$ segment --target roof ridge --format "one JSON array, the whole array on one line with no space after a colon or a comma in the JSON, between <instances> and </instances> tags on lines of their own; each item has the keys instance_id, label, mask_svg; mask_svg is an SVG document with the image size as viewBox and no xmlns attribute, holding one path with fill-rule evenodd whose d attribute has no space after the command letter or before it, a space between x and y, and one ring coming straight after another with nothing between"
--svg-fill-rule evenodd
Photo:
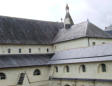
<instances>
[{"instance_id":1,"label":"roof ridge","mask_svg":"<svg viewBox=\"0 0 112 86\"><path fill-rule=\"evenodd\" d=\"M44 20L40 20L27 18L18 17L6 16L0 15L0 17L5 18L9 18L16 19L20 20L18 19L22 20L35 21L45 22L56 23L63 23L61 22L50 21Z\"/></svg>"},{"instance_id":2,"label":"roof ridge","mask_svg":"<svg viewBox=\"0 0 112 86\"><path fill-rule=\"evenodd\" d=\"M99 28L99 27L92 23L88 21L86 22L88 22L86 35L89 36L90 35L88 31L91 29L92 31L93 29L94 28L89 28L90 24L91 25L95 27L94 29L98 29L96 30L100 31L100 34L102 32L103 33L110 38L112 38L112 36L109 34L108 34L103 30Z\"/></svg>"}]
</instances>

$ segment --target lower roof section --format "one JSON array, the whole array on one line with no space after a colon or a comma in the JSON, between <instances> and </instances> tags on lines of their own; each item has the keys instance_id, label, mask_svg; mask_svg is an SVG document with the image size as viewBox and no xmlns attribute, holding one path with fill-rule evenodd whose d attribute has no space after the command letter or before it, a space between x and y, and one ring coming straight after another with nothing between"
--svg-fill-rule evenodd
<instances>
[{"instance_id":1,"label":"lower roof section","mask_svg":"<svg viewBox=\"0 0 112 86\"><path fill-rule=\"evenodd\" d=\"M35 54L20 54L18 55L0 55L0 68L9 68L22 67L37 66L48 65L46 63L50 60L53 54L43 54L39 55L37 54L33 55Z\"/></svg>"},{"instance_id":2,"label":"lower roof section","mask_svg":"<svg viewBox=\"0 0 112 86\"><path fill-rule=\"evenodd\" d=\"M74 49L62 51L60 52L56 52L55 54L48 63L49 64L64 64L68 63L66 64L71 63L79 63L92 62L107 61L112 61L112 44L103 44L105 45L95 46L84 48Z\"/></svg>"}]
</instances>

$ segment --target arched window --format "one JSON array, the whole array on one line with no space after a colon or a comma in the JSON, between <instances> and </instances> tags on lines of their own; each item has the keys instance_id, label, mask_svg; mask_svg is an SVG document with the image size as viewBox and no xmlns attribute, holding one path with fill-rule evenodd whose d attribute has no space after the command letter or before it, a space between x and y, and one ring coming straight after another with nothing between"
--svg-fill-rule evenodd
<instances>
[{"instance_id":1,"label":"arched window","mask_svg":"<svg viewBox=\"0 0 112 86\"><path fill-rule=\"evenodd\" d=\"M0 78L1 80L6 79L6 75L4 73L0 73Z\"/></svg>"},{"instance_id":2,"label":"arched window","mask_svg":"<svg viewBox=\"0 0 112 86\"><path fill-rule=\"evenodd\" d=\"M36 69L33 74L34 75L40 75L41 73L39 69Z\"/></svg>"},{"instance_id":3,"label":"arched window","mask_svg":"<svg viewBox=\"0 0 112 86\"><path fill-rule=\"evenodd\" d=\"M107 71L106 68L106 64L102 63L103 64L99 64L98 68L98 72L106 72Z\"/></svg>"},{"instance_id":4,"label":"arched window","mask_svg":"<svg viewBox=\"0 0 112 86\"><path fill-rule=\"evenodd\" d=\"M47 47L47 52L49 52L49 49Z\"/></svg>"},{"instance_id":5,"label":"arched window","mask_svg":"<svg viewBox=\"0 0 112 86\"><path fill-rule=\"evenodd\" d=\"M94 42L91 44L94 46L97 44Z\"/></svg>"},{"instance_id":6,"label":"arched window","mask_svg":"<svg viewBox=\"0 0 112 86\"><path fill-rule=\"evenodd\" d=\"M9 47L8 52L9 53L11 53L11 49Z\"/></svg>"},{"instance_id":7,"label":"arched window","mask_svg":"<svg viewBox=\"0 0 112 86\"><path fill-rule=\"evenodd\" d=\"M85 65L81 65L80 68L80 69L82 72L86 72L86 66Z\"/></svg>"},{"instance_id":8,"label":"arched window","mask_svg":"<svg viewBox=\"0 0 112 86\"><path fill-rule=\"evenodd\" d=\"M66 86L71 86L67 84L68 85L63 85Z\"/></svg>"},{"instance_id":9,"label":"arched window","mask_svg":"<svg viewBox=\"0 0 112 86\"><path fill-rule=\"evenodd\" d=\"M31 48L29 48L29 53L31 53Z\"/></svg>"},{"instance_id":10,"label":"arched window","mask_svg":"<svg viewBox=\"0 0 112 86\"><path fill-rule=\"evenodd\" d=\"M101 68L102 72L106 72L106 65L105 64L101 64Z\"/></svg>"},{"instance_id":11,"label":"arched window","mask_svg":"<svg viewBox=\"0 0 112 86\"><path fill-rule=\"evenodd\" d=\"M69 65L65 66L64 70L65 72L69 72L70 70L69 71L69 66L67 66Z\"/></svg>"},{"instance_id":12,"label":"arched window","mask_svg":"<svg viewBox=\"0 0 112 86\"><path fill-rule=\"evenodd\" d=\"M58 72L58 68L59 67L55 66L55 71Z\"/></svg>"}]
</instances>

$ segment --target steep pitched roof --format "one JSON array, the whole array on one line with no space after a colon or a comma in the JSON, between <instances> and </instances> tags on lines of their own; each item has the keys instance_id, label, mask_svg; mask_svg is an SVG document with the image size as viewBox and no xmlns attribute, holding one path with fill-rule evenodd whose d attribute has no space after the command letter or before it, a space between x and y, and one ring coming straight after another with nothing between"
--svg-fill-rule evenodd
<instances>
[{"instance_id":1,"label":"steep pitched roof","mask_svg":"<svg viewBox=\"0 0 112 86\"><path fill-rule=\"evenodd\" d=\"M20 67L27 67L28 65L28 67L32 66L36 66L47 65L46 63L50 60L53 54L48 54L40 55L34 54L36 55L32 54L34 55L27 54L23 54L21 55L0 55L0 68L5 68Z\"/></svg>"},{"instance_id":2,"label":"steep pitched roof","mask_svg":"<svg viewBox=\"0 0 112 86\"><path fill-rule=\"evenodd\" d=\"M42 21L38 20L24 19L20 18L8 17L4 16L0 16L0 43L17 44L48 44L52 43L52 41L57 33L59 29L63 27L63 24L56 22Z\"/></svg>"},{"instance_id":3,"label":"steep pitched roof","mask_svg":"<svg viewBox=\"0 0 112 86\"><path fill-rule=\"evenodd\" d=\"M54 22L44 21L36 20L26 19L16 18L12 17L0 16L0 43L5 44L49 44L71 40L84 37L90 37L107 38L112 38L112 36L108 34L102 30L97 27L93 24L87 21L82 23L73 25L70 29L65 29L62 23Z\"/></svg>"},{"instance_id":4,"label":"steep pitched roof","mask_svg":"<svg viewBox=\"0 0 112 86\"><path fill-rule=\"evenodd\" d=\"M112 38L112 36L108 34L93 24L88 21L83 22L78 24L73 25L70 29L64 29L66 28L60 29L58 33L54 39L53 43L54 42L55 43L64 41L80 38L85 37L89 37L104 38Z\"/></svg>"},{"instance_id":5,"label":"steep pitched roof","mask_svg":"<svg viewBox=\"0 0 112 86\"><path fill-rule=\"evenodd\" d=\"M48 64L57 64L72 63L78 63L91 62L106 61L112 61L112 44L103 44L105 45L95 46L94 46L86 48L73 49L59 52L56 52L55 54L51 59Z\"/></svg>"}]
</instances>

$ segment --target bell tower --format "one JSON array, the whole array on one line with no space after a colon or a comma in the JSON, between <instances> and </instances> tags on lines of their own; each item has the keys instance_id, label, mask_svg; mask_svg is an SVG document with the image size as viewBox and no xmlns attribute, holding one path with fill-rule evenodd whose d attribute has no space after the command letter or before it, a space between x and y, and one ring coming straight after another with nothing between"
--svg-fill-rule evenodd
<instances>
[{"instance_id":1,"label":"bell tower","mask_svg":"<svg viewBox=\"0 0 112 86\"><path fill-rule=\"evenodd\" d=\"M64 21L64 27L65 29L69 29L74 23L69 12L69 7L67 3L66 8L66 13Z\"/></svg>"}]
</instances>

